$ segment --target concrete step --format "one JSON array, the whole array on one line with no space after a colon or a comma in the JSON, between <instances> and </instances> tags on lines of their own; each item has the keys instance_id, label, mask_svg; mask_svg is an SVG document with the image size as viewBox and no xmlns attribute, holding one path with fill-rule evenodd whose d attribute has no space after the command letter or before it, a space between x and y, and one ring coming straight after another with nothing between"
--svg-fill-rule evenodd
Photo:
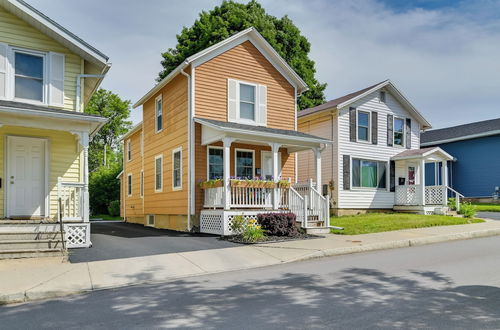
<instances>
[{"instance_id":1,"label":"concrete step","mask_svg":"<svg viewBox=\"0 0 500 330\"><path fill-rule=\"evenodd\" d=\"M30 249L8 250L0 251L0 259L8 259L25 258L48 257L66 256L68 254L61 249L52 248L50 249Z\"/></svg>"},{"instance_id":2,"label":"concrete step","mask_svg":"<svg viewBox=\"0 0 500 330\"><path fill-rule=\"evenodd\" d=\"M311 235L318 234L326 234L330 233L330 228L326 227L314 227L312 228L306 228L306 233L309 234L313 234Z\"/></svg>"},{"instance_id":3,"label":"concrete step","mask_svg":"<svg viewBox=\"0 0 500 330\"><path fill-rule=\"evenodd\" d=\"M11 232L0 232L0 241L27 240L35 240L60 239L62 234L58 231L38 232L27 231L29 232L19 232L15 231Z\"/></svg>"},{"instance_id":4,"label":"concrete step","mask_svg":"<svg viewBox=\"0 0 500 330\"><path fill-rule=\"evenodd\" d=\"M20 250L31 249L62 249L62 241L59 239L54 240L50 239L44 240L6 240L0 241L0 251Z\"/></svg>"},{"instance_id":5,"label":"concrete step","mask_svg":"<svg viewBox=\"0 0 500 330\"><path fill-rule=\"evenodd\" d=\"M51 223L39 224L41 223L36 224L26 223L22 224L16 223L12 223L8 224L0 222L0 233L23 232L21 233L32 232L34 233L39 232L55 232L60 231L60 227L59 223Z\"/></svg>"},{"instance_id":6,"label":"concrete step","mask_svg":"<svg viewBox=\"0 0 500 330\"><path fill-rule=\"evenodd\" d=\"M307 224L309 228L310 227L324 227L324 221L316 220L308 220Z\"/></svg>"}]
</instances>

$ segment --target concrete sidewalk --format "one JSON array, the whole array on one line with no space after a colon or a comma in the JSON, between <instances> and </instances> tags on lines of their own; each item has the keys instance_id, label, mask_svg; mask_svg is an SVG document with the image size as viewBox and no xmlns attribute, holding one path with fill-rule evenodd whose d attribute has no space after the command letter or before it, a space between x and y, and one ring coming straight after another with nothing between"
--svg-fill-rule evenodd
<instances>
[{"instance_id":1,"label":"concrete sidewalk","mask_svg":"<svg viewBox=\"0 0 500 330\"><path fill-rule=\"evenodd\" d=\"M59 258L31 259L21 259L0 261L0 303L13 303L48 298L98 290L139 284L160 282L183 277L267 266L315 258L360 252L413 246L455 240L500 235L500 221L488 221L484 223L474 224L424 228L352 236L342 235L327 235L325 238L243 246L218 249L166 254L72 264Z\"/></svg>"}]
</instances>

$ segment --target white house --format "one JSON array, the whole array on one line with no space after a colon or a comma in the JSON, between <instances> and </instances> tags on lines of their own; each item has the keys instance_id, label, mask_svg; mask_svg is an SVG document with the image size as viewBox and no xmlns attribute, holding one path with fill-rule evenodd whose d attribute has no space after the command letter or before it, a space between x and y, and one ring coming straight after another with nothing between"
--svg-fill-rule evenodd
<instances>
[{"instance_id":1,"label":"white house","mask_svg":"<svg viewBox=\"0 0 500 330\"><path fill-rule=\"evenodd\" d=\"M370 210L385 210L390 209L430 214L446 212L448 191L447 182L443 182L438 186L425 186L425 163L443 162L443 172L447 169L446 163L454 158L439 148L420 149L420 132L432 127L422 115L394 85L389 79L379 83L312 108L298 112L298 129L303 132L330 139L334 142L333 146L322 151L322 191L324 195L330 195L333 214L353 214ZM315 156L310 150L298 154L298 182L304 182L315 170Z\"/></svg>"}]
</instances>

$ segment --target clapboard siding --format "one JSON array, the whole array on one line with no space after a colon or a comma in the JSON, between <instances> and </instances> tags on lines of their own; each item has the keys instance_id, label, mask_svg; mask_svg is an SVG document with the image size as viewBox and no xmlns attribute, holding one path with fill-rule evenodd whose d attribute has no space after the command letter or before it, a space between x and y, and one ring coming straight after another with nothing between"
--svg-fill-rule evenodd
<instances>
[{"instance_id":1,"label":"clapboard siding","mask_svg":"<svg viewBox=\"0 0 500 330\"><path fill-rule=\"evenodd\" d=\"M267 86L267 127L295 130L295 91L293 86L286 80L251 42L247 41L225 52L202 64L195 69L195 116L217 120L227 121L227 87L229 78Z\"/></svg>"},{"instance_id":2,"label":"clapboard siding","mask_svg":"<svg viewBox=\"0 0 500 330\"><path fill-rule=\"evenodd\" d=\"M141 141L142 129L140 129L124 140L124 160L123 183L123 194L125 202L125 213L127 217L144 216L143 207L143 199L140 195L140 175L142 168L142 164L143 160L141 150ZM132 173L132 195L128 197L128 175ZM130 161L127 159L128 155L128 143L129 139L131 143L132 156Z\"/></svg>"},{"instance_id":3,"label":"clapboard siding","mask_svg":"<svg viewBox=\"0 0 500 330\"><path fill-rule=\"evenodd\" d=\"M31 26L22 20L0 8L0 42L19 47L29 49L46 52L51 51L61 53L65 55L64 99L64 109L69 110L75 110L76 92L76 76L83 73L82 59L78 56L57 42Z\"/></svg>"},{"instance_id":4,"label":"clapboard siding","mask_svg":"<svg viewBox=\"0 0 500 330\"><path fill-rule=\"evenodd\" d=\"M377 91L365 97L350 105L350 107L355 107L359 110L373 111L377 111L378 115L378 144L374 145L368 143L350 142L349 135L349 117L348 108L343 108L339 110L338 126L338 136L339 164L336 181L339 188L339 197L338 208L392 208L394 203L394 194L388 190L374 190L355 188L351 190L343 190L343 177L341 172L343 165L342 155L350 155L351 157L373 160L389 162L390 158L406 149L402 147L391 147L387 146L387 115L392 113L395 117L408 118L412 118L411 141L412 149L418 149L420 144L420 124L402 106L390 93L386 93L386 102L380 102Z\"/></svg>"}]
</instances>

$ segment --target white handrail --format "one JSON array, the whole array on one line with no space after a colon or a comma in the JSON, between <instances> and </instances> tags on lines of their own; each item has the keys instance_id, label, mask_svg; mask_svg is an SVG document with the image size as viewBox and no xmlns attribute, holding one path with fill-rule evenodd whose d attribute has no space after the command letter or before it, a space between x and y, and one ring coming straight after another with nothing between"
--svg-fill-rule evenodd
<instances>
[{"instance_id":1,"label":"white handrail","mask_svg":"<svg viewBox=\"0 0 500 330\"><path fill-rule=\"evenodd\" d=\"M454 193L455 193L455 205L457 213L459 210L460 212L460 198L462 198L465 196L460 193L452 188L448 186L445 186L446 188Z\"/></svg>"},{"instance_id":2,"label":"white handrail","mask_svg":"<svg viewBox=\"0 0 500 330\"><path fill-rule=\"evenodd\" d=\"M60 177L58 180L58 188L57 193L58 197L61 201L58 212L61 214L61 221L70 220L74 220L81 221L83 220L85 204L84 201L84 193L85 185L84 183L68 182L63 182Z\"/></svg>"}]
</instances>

